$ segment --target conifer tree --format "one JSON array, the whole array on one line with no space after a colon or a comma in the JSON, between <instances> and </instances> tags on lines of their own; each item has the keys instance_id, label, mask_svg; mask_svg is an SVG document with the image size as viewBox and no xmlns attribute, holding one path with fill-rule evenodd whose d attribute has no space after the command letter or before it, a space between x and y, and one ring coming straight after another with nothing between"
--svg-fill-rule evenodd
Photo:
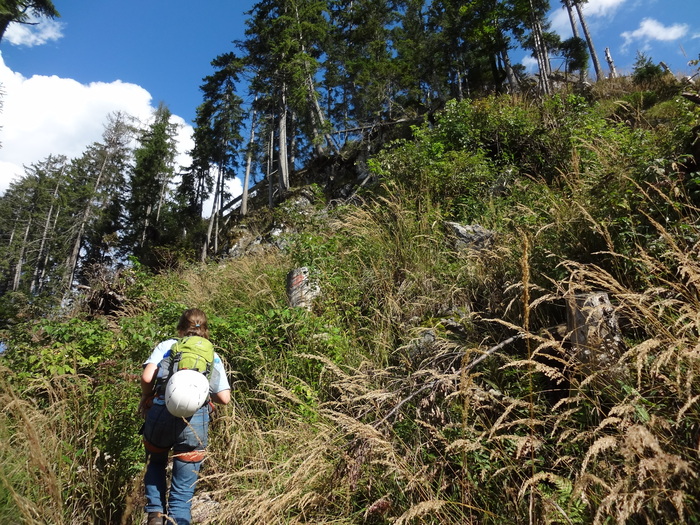
<instances>
[{"instance_id":1,"label":"conifer tree","mask_svg":"<svg viewBox=\"0 0 700 525\"><path fill-rule=\"evenodd\" d=\"M349 125L363 126L375 124L383 119L392 118L393 101L396 93L396 64L392 59L394 53L391 43L391 28L397 21L398 15L392 0L329 0L330 19L332 26L331 34L334 44L329 51L329 70L334 73L337 96L331 102L336 118L344 120Z\"/></svg>"},{"instance_id":2,"label":"conifer tree","mask_svg":"<svg viewBox=\"0 0 700 525\"><path fill-rule=\"evenodd\" d=\"M171 112L162 102L154 113L152 123L145 129L141 131L138 140L139 144L134 152L134 166L129 179L129 194L126 206L128 221L126 225L125 248L148 265L157 263L149 257L153 255L149 247L158 244L163 233L159 228L160 215L169 192L169 185L174 175L174 162L176 150L176 127L170 122Z\"/></svg>"},{"instance_id":3,"label":"conifer tree","mask_svg":"<svg viewBox=\"0 0 700 525\"><path fill-rule=\"evenodd\" d=\"M257 119L257 114L254 106L251 110L250 122L249 127L250 136L246 150L246 159L245 172L242 190L240 213L241 217L247 215L248 209L249 186L254 154L255 152L255 136L256 128L258 124Z\"/></svg>"},{"instance_id":4,"label":"conifer tree","mask_svg":"<svg viewBox=\"0 0 700 525\"><path fill-rule=\"evenodd\" d=\"M81 156L73 161L68 172L70 186L75 189L71 199L75 223L71 229L73 233L70 243L71 249L64 278L67 292L71 287L76 276L80 282L86 282L88 277L85 273L93 265L112 265L120 247L123 224L124 205L127 197L124 193L125 175L130 167L131 151L129 144L133 131L125 114L118 112L108 116L101 142L92 143Z\"/></svg>"},{"instance_id":5,"label":"conifer tree","mask_svg":"<svg viewBox=\"0 0 700 525\"><path fill-rule=\"evenodd\" d=\"M391 39L396 52L397 92L398 98L396 102L404 111L409 107L420 111L420 108L428 108L432 106L432 102L440 88L434 83L435 77L435 72L428 64L431 54L430 44L432 35L428 32L427 25L426 0L404 0L400 2L398 17L400 23L391 29Z\"/></svg>"},{"instance_id":6,"label":"conifer tree","mask_svg":"<svg viewBox=\"0 0 700 525\"><path fill-rule=\"evenodd\" d=\"M59 190L63 182L64 175L66 168L65 159L60 159L64 162L59 174L55 178L53 193L49 201L49 206L47 210L41 235L37 258L30 286L30 294L35 294L41 291L44 283L44 279L46 275L50 257L50 244L53 239L52 233L57 223L61 207L58 201L59 195Z\"/></svg>"},{"instance_id":7,"label":"conifer tree","mask_svg":"<svg viewBox=\"0 0 700 525\"><path fill-rule=\"evenodd\" d=\"M276 131L276 155L279 192L283 194L288 190L295 157L307 158L312 151L318 154L322 151L322 142L329 148L334 143L328 132L329 124L319 102L317 79L319 75L319 58L322 52L322 44L328 32L327 22L324 13L326 5L324 1L296 2L289 0L262 0L254 5L247 22L246 39L239 44L246 56L247 66L255 73L250 85L251 92L257 94L255 110L260 114L274 119ZM263 142L268 138L260 137Z\"/></svg>"},{"instance_id":8,"label":"conifer tree","mask_svg":"<svg viewBox=\"0 0 700 525\"><path fill-rule=\"evenodd\" d=\"M243 123L242 99L235 91L245 64L233 53L227 53L217 57L212 63L215 69L214 74L205 77L201 88L204 101L197 109L193 163L207 185L207 192L211 191L211 172L213 167L216 173L214 184L214 198L208 228L201 251L201 257L203 261L210 248L218 252L218 223L225 200L230 197L226 189L228 180L235 178L242 138L240 133Z\"/></svg>"},{"instance_id":9,"label":"conifer tree","mask_svg":"<svg viewBox=\"0 0 700 525\"><path fill-rule=\"evenodd\" d=\"M2 254L4 279L1 285L2 292L9 291L22 292L27 294L36 293L42 288L49 269L59 266L65 259L65 239L60 231L66 231L65 224L57 225L58 217L70 216L61 212L60 196L66 187L63 178L66 161L65 157L48 156L44 161L34 163L25 168L25 176L11 183L8 189L0 199L0 207L3 211L0 228L1 236L4 242L0 248ZM53 274L51 282L60 282Z\"/></svg>"},{"instance_id":10,"label":"conifer tree","mask_svg":"<svg viewBox=\"0 0 700 525\"><path fill-rule=\"evenodd\" d=\"M586 20L583 13L582 5L586 3L589 0L563 0L572 4L573 4L577 12L583 31L593 65L597 80L602 80L604 77L600 64Z\"/></svg>"},{"instance_id":11,"label":"conifer tree","mask_svg":"<svg viewBox=\"0 0 700 525\"><path fill-rule=\"evenodd\" d=\"M539 74L538 78L540 91L546 94L551 92L551 78L550 48L560 46L560 40L559 36L548 31L549 27L547 16L550 7L549 0L508 0L512 2L514 18L520 23L515 30L521 45L525 48L531 50L538 64Z\"/></svg>"},{"instance_id":12,"label":"conifer tree","mask_svg":"<svg viewBox=\"0 0 700 525\"><path fill-rule=\"evenodd\" d=\"M9 24L13 22L20 23L28 23L31 15L51 18L55 18L60 16L51 0L3 0L0 4L0 41L2 40Z\"/></svg>"}]
</instances>

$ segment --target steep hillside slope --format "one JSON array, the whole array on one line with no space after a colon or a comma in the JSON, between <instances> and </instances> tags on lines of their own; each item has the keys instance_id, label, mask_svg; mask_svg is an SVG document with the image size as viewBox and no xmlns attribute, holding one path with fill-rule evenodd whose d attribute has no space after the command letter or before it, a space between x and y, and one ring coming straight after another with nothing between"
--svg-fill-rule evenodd
<instances>
[{"instance_id":1,"label":"steep hillside slope","mask_svg":"<svg viewBox=\"0 0 700 525\"><path fill-rule=\"evenodd\" d=\"M444 524L597 523L688 523L698 514L699 343L700 323L697 159L693 155L700 111L680 91L694 88L673 83L644 88L621 82L597 84L590 94L561 93L545 100L503 97L456 103L370 155L352 155L306 168L286 201L268 209L263 188L245 220L230 216L230 236L219 261L154 275L136 266L105 279L92 293L117 293L120 303L108 316L80 304L70 318L40 317L28 305L6 336L2 460L2 517L22 516L23 521L137 523L141 520L139 482L143 467L136 414L140 364L158 338L171 333L183 307L198 306L210 314L213 339L231 372L235 403L216 412L210 451L199 490L211 500L201 523L436 523ZM308 270L292 287L312 283L317 290L308 308L289 305L288 275L300 267ZM581 300L592 297L604 308L585 309Z\"/></svg>"}]
</instances>

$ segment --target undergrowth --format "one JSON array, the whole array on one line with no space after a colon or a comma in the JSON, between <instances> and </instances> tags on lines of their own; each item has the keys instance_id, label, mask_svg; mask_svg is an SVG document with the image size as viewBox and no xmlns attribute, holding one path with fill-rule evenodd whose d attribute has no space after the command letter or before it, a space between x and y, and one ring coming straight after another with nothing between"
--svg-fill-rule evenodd
<instances>
[{"instance_id":1,"label":"undergrowth","mask_svg":"<svg viewBox=\"0 0 700 525\"><path fill-rule=\"evenodd\" d=\"M390 144L370 162L377 183L349 203L323 210L323 218L288 236L285 249L152 275L135 265L112 282L126 299L120 310L105 318L78 303L69 319L44 315L19 320L4 335L0 456L0 522L45 523L141 523L143 460L136 411L140 365L156 342L171 334L183 307L201 307L210 315L212 339L230 371L234 401L216 412L199 492L208 494L216 512L195 515L200 523L473 524L696 523L700 514L698 483L700 283L699 218L686 140L698 110L680 98L663 97L662 106L597 103L580 95L560 94L542 103L501 97L452 105L432 123L414 129L414 138ZM608 313L620 324L616 337L582 349L573 340L570 305L592 294L610 299ZM309 310L289 307L285 287L287 272L305 265L322 292ZM490 233L486 242L468 248L458 242L447 222L481 226ZM630 87L608 85L616 94ZM603 328L592 324L591 337Z\"/></svg>"}]
</instances>

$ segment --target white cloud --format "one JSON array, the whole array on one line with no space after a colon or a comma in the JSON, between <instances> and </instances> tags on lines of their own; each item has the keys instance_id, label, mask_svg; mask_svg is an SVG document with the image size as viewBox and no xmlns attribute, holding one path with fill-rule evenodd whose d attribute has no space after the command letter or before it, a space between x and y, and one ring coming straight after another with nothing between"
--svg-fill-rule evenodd
<instances>
[{"instance_id":1,"label":"white cloud","mask_svg":"<svg viewBox=\"0 0 700 525\"><path fill-rule=\"evenodd\" d=\"M590 0L582 6L585 17L612 17L616 12L627 0Z\"/></svg>"},{"instance_id":2,"label":"white cloud","mask_svg":"<svg viewBox=\"0 0 700 525\"><path fill-rule=\"evenodd\" d=\"M107 117L112 112L121 111L145 123L151 118L153 110L151 94L140 86L120 81L82 84L72 79L37 75L27 78L9 69L0 56L0 81L4 95L2 99L3 106L0 115L0 194L6 190L11 180L22 175L24 171L23 166L43 160L50 155L64 155L71 159L80 156L91 143L101 141ZM178 138L178 162L185 165L190 163L186 152L192 149L192 129L181 117L173 116L174 122L180 124Z\"/></svg>"},{"instance_id":3,"label":"white cloud","mask_svg":"<svg viewBox=\"0 0 700 525\"><path fill-rule=\"evenodd\" d=\"M636 30L623 32L620 36L625 40L623 48L627 48L632 42L641 41L646 44L650 41L672 41L677 40L683 37L688 33L689 27L687 24L675 24L670 26L666 26L654 19L650 18L646 18L641 21L640 25Z\"/></svg>"},{"instance_id":4,"label":"white cloud","mask_svg":"<svg viewBox=\"0 0 700 525\"><path fill-rule=\"evenodd\" d=\"M178 127L178 131L176 136L178 153L175 159L175 163L180 166L188 167L191 163L191 158L189 154L192 150L194 146L193 133L193 129L190 125L186 124L185 120L179 116L173 115L169 121L176 123Z\"/></svg>"},{"instance_id":5,"label":"white cloud","mask_svg":"<svg viewBox=\"0 0 700 525\"><path fill-rule=\"evenodd\" d=\"M524 66L526 71L529 72L537 71L538 69L538 64L536 59L530 55L526 55L521 61L522 65Z\"/></svg>"},{"instance_id":6,"label":"white cloud","mask_svg":"<svg viewBox=\"0 0 700 525\"><path fill-rule=\"evenodd\" d=\"M582 6L582 10L589 26L597 24L596 19L611 19L620 7L628 1L626 0L590 0ZM552 30L566 38L572 36L571 24L567 10L557 1L557 7L551 14L550 19ZM581 32L580 25L579 32Z\"/></svg>"},{"instance_id":7,"label":"white cloud","mask_svg":"<svg viewBox=\"0 0 700 525\"><path fill-rule=\"evenodd\" d=\"M55 41L63 37L63 24L53 19L30 17L28 24L10 23L2 39L14 45L31 47L44 44L50 41Z\"/></svg>"}]
</instances>

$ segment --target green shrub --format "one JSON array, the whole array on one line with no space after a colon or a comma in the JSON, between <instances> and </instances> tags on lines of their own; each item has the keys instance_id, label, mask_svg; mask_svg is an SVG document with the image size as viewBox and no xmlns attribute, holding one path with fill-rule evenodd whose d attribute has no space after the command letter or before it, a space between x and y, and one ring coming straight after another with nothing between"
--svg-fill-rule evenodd
<instances>
[{"instance_id":1,"label":"green shrub","mask_svg":"<svg viewBox=\"0 0 700 525\"><path fill-rule=\"evenodd\" d=\"M637 84L648 84L661 78L664 74L663 68L658 64L654 64L651 58L638 51L635 63L633 67L632 79Z\"/></svg>"}]
</instances>

